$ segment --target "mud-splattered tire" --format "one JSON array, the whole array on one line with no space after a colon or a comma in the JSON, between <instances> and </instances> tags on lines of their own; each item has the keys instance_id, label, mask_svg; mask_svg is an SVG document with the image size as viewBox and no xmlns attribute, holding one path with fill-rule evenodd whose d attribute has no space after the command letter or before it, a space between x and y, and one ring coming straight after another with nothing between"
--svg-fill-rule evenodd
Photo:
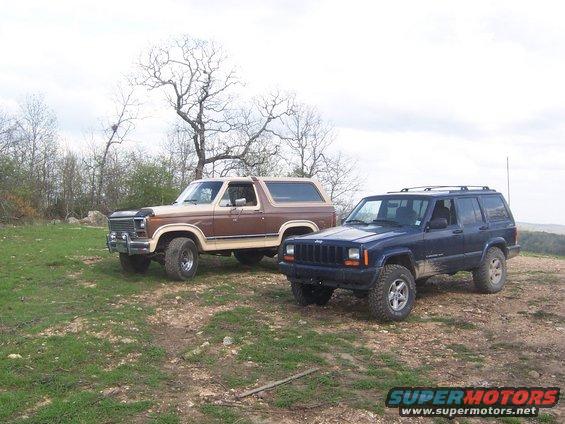
<instances>
[{"instance_id":1,"label":"mud-splattered tire","mask_svg":"<svg viewBox=\"0 0 565 424\"><path fill-rule=\"evenodd\" d=\"M387 265L382 269L378 279L374 286L370 289L368 299L369 309L372 316L376 319L383 322L404 320L410 314L415 300L416 289L413 274L406 268L399 265Z\"/></svg>"},{"instance_id":2,"label":"mud-splattered tire","mask_svg":"<svg viewBox=\"0 0 565 424\"><path fill-rule=\"evenodd\" d=\"M291 286L292 292L297 303L302 306L306 306L311 304L315 304L321 306L326 305L332 297L334 289L328 287L309 285L291 281Z\"/></svg>"},{"instance_id":3,"label":"mud-splattered tire","mask_svg":"<svg viewBox=\"0 0 565 424\"><path fill-rule=\"evenodd\" d=\"M142 274L146 273L151 263L151 259L143 255L129 255L126 253L120 253L119 257L122 268L126 273L132 273Z\"/></svg>"},{"instance_id":4,"label":"mud-splattered tire","mask_svg":"<svg viewBox=\"0 0 565 424\"><path fill-rule=\"evenodd\" d=\"M500 291L504 287L507 276L507 268L505 255L498 247L491 247L488 250L483 261L479 267L473 271L473 281L478 291L484 293L495 293Z\"/></svg>"},{"instance_id":5,"label":"mud-splattered tire","mask_svg":"<svg viewBox=\"0 0 565 424\"><path fill-rule=\"evenodd\" d=\"M240 264L245 265L252 266L257 264L263 259L264 255L263 251L258 250L254 250L250 249L251 250L238 250L234 251L234 256Z\"/></svg>"},{"instance_id":6,"label":"mud-splattered tire","mask_svg":"<svg viewBox=\"0 0 565 424\"><path fill-rule=\"evenodd\" d=\"M169 244L165 252L165 270L169 278L176 280L187 280L193 277L196 273L198 266L198 261L199 257L197 247L193 240L188 238L180 237L172 240Z\"/></svg>"}]
</instances>

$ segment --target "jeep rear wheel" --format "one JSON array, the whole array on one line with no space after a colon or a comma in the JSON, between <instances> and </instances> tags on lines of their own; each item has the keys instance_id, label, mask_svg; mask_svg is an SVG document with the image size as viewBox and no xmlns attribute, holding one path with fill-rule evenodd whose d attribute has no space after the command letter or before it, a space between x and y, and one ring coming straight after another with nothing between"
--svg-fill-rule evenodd
<instances>
[{"instance_id":1,"label":"jeep rear wheel","mask_svg":"<svg viewBox=\"0 0 565 424\"><path fill-rule=\"evenodd\" d=\"M240 264L251 266L257 264L261 261L264 256L263 251L257 250L249 249L251 250L238 250L234 251L234 256Z\"/></svg>"},{"instance_id":2,"label":"jeep rear wheel","mask_svg":"<svg viewBox=\"0 0 565 424\"><path fill-rule=\"evenodd\" d=\"M405 319L411 311L414 303L416 290L414 278L411 272L405 267L398 265L385 265L375 285L370 289L368 299L369 309L372 316L381 321L399 321Z\"/></svg>"},{"instance_id":3,"label":"jeep rear wheel","mask_svg":"<svg viewBox=\"0 0 565 424\"><path fill-rule=\"evenodd\" d=\"M121 266L124 271L128 273L135 273L142 274L146 273L151 263L151 259L143 255L129 255L126 253L120 253L119 256Z\"/></svg>"},{"instance_id":4,"label":"jeep rear wheel","mask_svg":"<svg viewBox=\"0 0 565 424\"><path fill-rule=\"evenodd\" d=\"M193 240L188 238L180 237L172 240L167 247L165 251L165 269L169 278L176 280L186 280L191 278L196 274L199 256L197 247Z\"/></svg>"},{"instance_id":5,"label":"jeep rear wheel","mask_svg":"<svg viewBox=\"0 0 565 424\"><path fill-rule=\"evenodd\" d=\"M498 247L491 247L488 250L483 261L479 267L473 271L473 280L476 287L481 293L495 293L500 291L503 287L506 281L507 273L506 259L503 252Z\"/></svg>"},{"instance_id":6,"label":"jeep rear wheel","mask_svg":"<svg viewBox=\"0 0 565 424\"><path fill-rule=\"evenodd\" d=\"M312 304L322 306L328 303L332 296L334 289L329 287L317 286L291 281L291 289L297 303L302 306L306 306Z\"/></svg>"}]
</instances>

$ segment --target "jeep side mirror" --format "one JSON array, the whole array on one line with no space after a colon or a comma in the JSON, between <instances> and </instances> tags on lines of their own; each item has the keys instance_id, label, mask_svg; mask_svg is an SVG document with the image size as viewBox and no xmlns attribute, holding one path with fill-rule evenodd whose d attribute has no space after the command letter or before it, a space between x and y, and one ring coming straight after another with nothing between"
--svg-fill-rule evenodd
<instances>
[{"instance_id":1,"label":"jeep side mirror","mask_svg":"<svg viewBox=\"0 0 565 424\"><path fill-rule=\"evenodd\" d=\"M447 219L443 218L436 218L429 221L427 228L430 230L445 229L448 225Z\"/></svg>"},{"instance_id":2,"label":"jeep side mirror","mask_svg":"<svg viewBox=\"0 0 565 424\"><path fill-rule=\"evenodd\" d=\"M237 207L241 207L246 206L247 202L248 201L244 198L239 198L235 200L235 206Z\"/></svg>"}]
</instances>

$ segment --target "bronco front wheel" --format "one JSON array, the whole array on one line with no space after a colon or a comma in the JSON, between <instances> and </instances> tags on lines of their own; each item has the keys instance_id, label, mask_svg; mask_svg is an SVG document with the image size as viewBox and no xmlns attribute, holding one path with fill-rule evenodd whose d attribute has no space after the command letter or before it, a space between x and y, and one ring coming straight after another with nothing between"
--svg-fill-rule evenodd
<instances>
[{"instance_id":1,"label":"bronco front wheel","mask_svg":"<svg viewBox=\"0 0 565 424\"><path fill-rule=\"evenodd\" d=\"M198 265L198 250L194 241L188 238L179 237L172 240L169 244L165 252L165 269L167 274L171 279L178 280L186 280L194 276L196 273Z\"/></svg>"},{"instance_id":2,"label":"bronco front wheel","mask_svg":"<svg viewBox=\"0 0 565 424\"><path fill-rule=\"evenodd\" d=\"M368 302L371 315L378 320L383 321L399 321L404 319L410 314L414 303L416 290L414 278L411 272L405 267L398 265L386 265L381 271L380 275L376 283L369 291Z\"/></svg>"}]
</instances>

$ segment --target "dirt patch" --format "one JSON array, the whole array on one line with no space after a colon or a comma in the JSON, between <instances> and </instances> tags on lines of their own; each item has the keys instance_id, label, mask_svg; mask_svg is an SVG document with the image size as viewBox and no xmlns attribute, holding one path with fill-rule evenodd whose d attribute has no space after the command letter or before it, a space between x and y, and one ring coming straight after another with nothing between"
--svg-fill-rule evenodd
<instances>
[{"instance_id":1,"label":"dirt patch","mask_svg":"<svg viewBox=\"0 0 565 424\"><path fill-rule=\"evenodd\" d=\"M84 264L89 266L95 264L99 262L103 259L101 256L85 256L79 255L81 256L76 256L70 257L75 260L79 260L84 263Z\"/></svg>"},{"instance_id":2,"label":"dirt patch","mask_svg":"<svg viewBox=\"0 0 565 424\"><path fill-rule=\"evenodd\" d=\"M187 349L199 349L216 355L237 355L239 346L221 347L218 343L202 346L208 341L201 331L214 314L244 305L260 312L273 331L304 325L320 334L343 333L354 335L354 344L378 355L386 353L412 369L425 369L427 378L436 385L488 386L559 386L565 379L562 363L565 352L564 298L565 294L565 261L561 259L521 257L510 260L507 286L499 293L490 296L475 291L470 273L435 277L418 292L416 304L409 321L393 324L381 324L369 319L365 300L353 297L350 293L338 290L327 306L299 308L288 295L288 283L282 275L266 270L258 274L248 275L245 269L230 276L241 300L220 305L209 305L204 301L206 291L221 284L219 278L211 277L195 286L183 284L164 284L136 299L155 307L155 314L149 318L157 343L167 351L165 370L170 377L166 390L160 394L161 403L155 410L165 411L174 408L184 423L203 419L200 406L206 403L217 405L234 402L234 391L222 383L222 370L212 363L193 364L182 358ZM332 405L321 399L307 406L284 408L274 407L269 394L264 399L254 396L238 402L233 407L251 422L273 422L290 423L307 421L317 423L360 422L407 422L398 418L398 412L387 408L378 413L340 403ZM340 369L340 361L353 365L361 373L366 371L365 359L353 352L337 352L324 353L328 370ZM560 422L564 418L563 407L548 410ZM269 377L260 376L252 386L269 382ZM254 365L241 361L238 366L243 368ZM221 274L221 280L227 280L226 274ZM290 321L298 315L299 321Z\"/></svg>"}]
</instances>

